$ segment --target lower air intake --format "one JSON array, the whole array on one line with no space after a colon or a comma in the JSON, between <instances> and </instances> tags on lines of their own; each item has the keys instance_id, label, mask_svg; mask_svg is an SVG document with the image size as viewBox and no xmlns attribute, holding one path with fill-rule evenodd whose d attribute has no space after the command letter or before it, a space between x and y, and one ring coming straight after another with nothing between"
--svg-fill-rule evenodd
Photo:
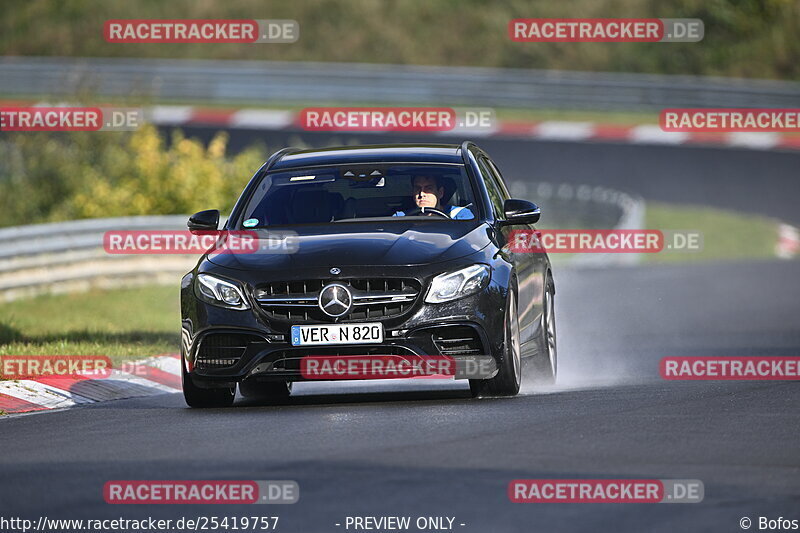
<instances>
[{"instance_id":1,"label":"lower air intake","mask_svg":"<svg viewBox=\"0 0 800 533\"><path fill-rule=\"evenodd\" d=\"M198 349L195 365L198 369L206 370L226 368L236 366L251 342L264 342L264 339L254 335L222 333L212 333L203 338Z\"/></svg>"}]
</instances>

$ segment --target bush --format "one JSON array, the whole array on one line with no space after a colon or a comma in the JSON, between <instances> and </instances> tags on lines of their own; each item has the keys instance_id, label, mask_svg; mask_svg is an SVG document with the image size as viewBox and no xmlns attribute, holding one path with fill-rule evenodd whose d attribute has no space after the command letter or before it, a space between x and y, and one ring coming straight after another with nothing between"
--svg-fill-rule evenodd
<instances>
[{"instance_id":1,"label":"bush","mask_svg":"<svg viewBox=\"0 0 800 533\"><path fill-rule=\"evenodd\" d=\"M134 132L85 132L58 134L42 133L22 133L11 135L0 141L0 226L7 226L84 218L163 214L184 214L207 208L217 208L224 212L229 210L243 187L265 159L265 149L251 147L232 157L226 157L227 134L218 133L206 147L200 141L186 138L180 131L175 131L167 145L154 126L147 125Z\"/></svg>"}]
</instances>

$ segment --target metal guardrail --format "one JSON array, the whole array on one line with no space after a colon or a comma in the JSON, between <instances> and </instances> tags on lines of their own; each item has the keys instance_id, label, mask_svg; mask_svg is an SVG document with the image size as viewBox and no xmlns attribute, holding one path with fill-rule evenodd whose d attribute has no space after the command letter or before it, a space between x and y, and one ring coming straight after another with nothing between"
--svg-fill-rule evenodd
<instances>
[{"instance_id":1,"label":"metal guardrail","mask_svg":"<svg viewBox=\"0 0 800 533\"><path fill-rule=\"evenodd\" d=\"M188 215L144 216L138 216L79 220L66 222L41 224L0 229L0 273L4 268L4 261L43 254L94 249L102 245L105 232L114 230L185 229Z\"/></svg>"},{"instance_id":2,"label":"metal guardrail","mask_svg":"<svg viewBox=\"0 0 800 533\"><path fill-rule=\"evenodd\" d=\"M49 292L54 293L80 291L95 287L105 288L137 285L149 283L177 283L181 274L189 271L199 258L195 255L160 256L156 255L114 255L106 253L103 247L103 237L106 231L119 230L174 230L185 229L188 216L177 215L173 216L128 217L93 219L7 228L0 229L0 301L9 301Z\"/></svg>"},{"instance_id":3,"label":"metal guardrail","mask_svg":"<svg viewBox=\"0 0 800 533\"><path fill-rule=\"evenodd\" d=\"M643 229L645 224L646 203L643 198L637 195L604 187L573 183L533 182L518 181L510 183L510 191L513 197L533 199L543 207L543 220L539 227L550 229L605 229L626 230ZM596 266L627 265L638 264L642 255L635 253L587 253L575 255L569 259L569 264L576 267ZM553 257L560 254L551 254L551 260L558 260Z\"/></svg>"},{"instance_id":4,"label":"metal guardrail","mask_svg":"<svg viewBox=\"0 0 800 533\"><path fill-rule=\"evenodd\" d=\"M797 107L800 103L800 82L703 77L464 67L440 67L343 63L105 58L3 57L0 61L0 94L45 97L66 97L88 93L96 97L124 97L134 95L161 100L201 100L270 105L277 102L354 103L532 108L656 110L668 107Z\"/></svg>"}]
</instances>

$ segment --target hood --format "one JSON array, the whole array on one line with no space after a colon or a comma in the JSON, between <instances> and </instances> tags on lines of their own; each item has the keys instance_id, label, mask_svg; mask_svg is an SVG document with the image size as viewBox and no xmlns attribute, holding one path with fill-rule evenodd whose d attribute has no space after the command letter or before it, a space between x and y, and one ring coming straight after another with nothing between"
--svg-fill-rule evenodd
<instances>
[{"instance_id":1,"label":"hood","mask_svg":"<svg viewBox=\"0 0 800 533\"><path fill-rule=\"evenodd\" d=\"M314 266L392 266L428 264L452 260L472 254L486 247L490 242L488 224L478 221L410 220L385 222L381 221L336 223L323 225L310 225L266 231L258 230L260 250L252 253L209 253L207 257L210 262L223 267L242 270L261 269L287 269Z\"/></svg>"}]
</instances>

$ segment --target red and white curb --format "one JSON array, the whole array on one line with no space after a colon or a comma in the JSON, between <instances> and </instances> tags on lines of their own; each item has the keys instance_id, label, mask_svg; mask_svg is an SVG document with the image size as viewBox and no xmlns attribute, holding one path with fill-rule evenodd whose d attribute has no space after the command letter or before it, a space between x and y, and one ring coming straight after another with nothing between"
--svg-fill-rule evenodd
<instances>
[{"instance_id":1,"label":"red and white curb","mask_svg":"<svg viewBox=\"0 0 800 533\"><path fill-rule=\"evenodd\" d=\"M131 363L130 368L135 369L135 374L114 369L109 376L99 379L81 376L65 377L46 377L30 380L12 380L0 381L0 410L8 414L21 413L67 408L104 401L147 396L181 391L181 363L179 355L163 355Z\"/></svg>"},{"instance_id":2,"label":"red and white curb","mask_svg":"<svg viewBox=\"0 0 800 533\"><path fill-rule=\"evenodd\" d=\"M793 226L786 224L780 224L778 230L778 241L776 245L776 255L780 258L789 259L800 253L800 230Z\"/></svg>"},{"instance_id":3,"label":"red and white curb","mask_svg":"<svg viewBox=\"0 0 800 533\"><path fill-rule=\"evenodd\" d=\"M664 132L657 124L627 125L600 124L591 122L565 121L528 121L502 120L487 128L457 127L451 130L433 134L444 137L506 138L582 142L617 142L642 145L687 145L710 146L764 150L800 150L800 135L792 135L770 132L736 132L728 133ZM238 109L208 108L189 106L151 106L143 109L145 120L158 126L198 126L231 129L252 129L265 131L302 130L298 111L252 108ZM22 101L0 101L0 106L61 106L70 104L63 102L55 103ZM359 133L332 130L331 133ZM404 131L400 133L413 134L417 132Z\"/></svg>"}]
</instances>

